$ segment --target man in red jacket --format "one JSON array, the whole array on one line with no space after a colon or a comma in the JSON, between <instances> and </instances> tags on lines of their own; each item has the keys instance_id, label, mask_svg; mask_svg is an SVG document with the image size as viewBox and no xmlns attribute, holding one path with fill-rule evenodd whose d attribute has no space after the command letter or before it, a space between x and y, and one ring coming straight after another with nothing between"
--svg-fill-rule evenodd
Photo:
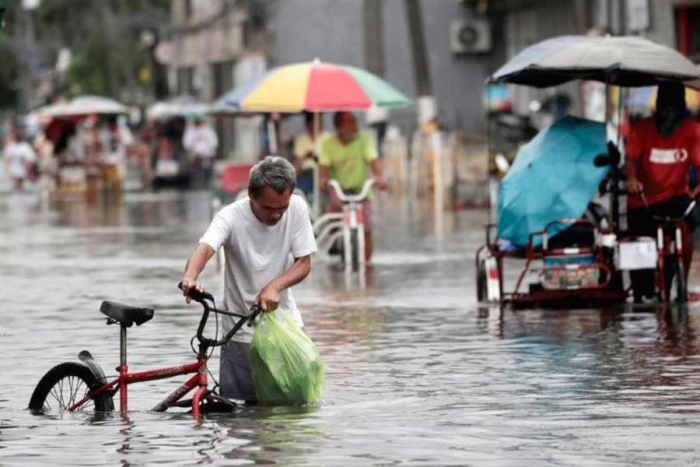
<instances>
[{"instance_id":1,"label":"man in red jacket","mask_svg":"<svg viewBox=\"0 0 700 467\"><path fill-rule=\"evenodd\" d=\"M686 116L685 89L682 84L664 83L659 86L655 113L653 117L642 119L632 125L626 144L626 163L625 167L628 183L628 228L631 235L656 237L657 224L652 217L652 213L658 216L681 217L693 198L700 192L700 188L689 189L689 170L696 169L696 175L700 175L700 125ZM650 270L630 271L635 301L640 303L644 296L651 296L654 291L654 272ZM692 213L682 224L683 239L683 265L687 277L692 256L693 246L692 232L698 223ZM640 194L643 192L651 209L646 208Z\"/></svg>"}]
</instances>

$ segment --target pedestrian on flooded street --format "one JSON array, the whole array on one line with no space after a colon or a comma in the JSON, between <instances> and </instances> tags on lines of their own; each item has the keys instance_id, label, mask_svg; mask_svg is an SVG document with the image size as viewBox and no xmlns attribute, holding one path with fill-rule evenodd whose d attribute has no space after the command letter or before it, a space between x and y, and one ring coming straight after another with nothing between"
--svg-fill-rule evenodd
<instances>
[{"instance_id":1,"label":"pedestrian on flooded street","mask_svg":"<svg viewBox=\"0 0 700 467\"><path fill-rule=\"evenodd\" d=\"M12 129L9 134L3 152L3 156L8 174L12 180L15 191L23 191L25 180L29 179L36 159L36 155L30 144L23 140L17 129Z\"/></svg>"},{"instance_id":2,"label":"pedestrian on flooded street","mask_svg":"<svg viewBox=\"0 0 700 467\"><path fill-rule=\"evenodd\" d=\"M226 268L225 275L224 309L245 315L255 303L266 313L281 308L302 328L303 322L290 288L307 278L311 267L311 254L317 250L306 202L299 196L292 194L296 184L295 168L284 158L269 156L251 170L247 197L231 204L218 213L200 240L195 251L188 260L182 280L184 295L194 288L203 293L204 287L198 279L206 264L219 248L224 247ZM252 381L250 355L252 328L245 326L222 348L220 372L221 396L254 404L257 400ZM233 317L223 316L224 334L234 326Z\"/></svg>"}]
</instances>

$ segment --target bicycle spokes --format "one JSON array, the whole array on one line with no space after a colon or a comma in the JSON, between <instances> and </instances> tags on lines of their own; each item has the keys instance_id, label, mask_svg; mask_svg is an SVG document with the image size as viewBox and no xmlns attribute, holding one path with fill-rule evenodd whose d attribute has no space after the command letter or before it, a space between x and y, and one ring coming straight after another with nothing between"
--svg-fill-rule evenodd
<instances>
[{"instance_id":1,"label":"bicycle spokes","mask_svg":"<svg viewBox=\"0 0 700 467\"><path fill-rule=\"evenodd\" d=\"M56 404L58 411L64 411L85 397L89 391L89 387L79 377L73 376L68 376L58 381L50 390L49 395L45 400L43 409L49 411L53 410L52 406L52 402ZM75 410L84 410L92 407L93 401L90 399Z\"/></svg>"}]
</instances>

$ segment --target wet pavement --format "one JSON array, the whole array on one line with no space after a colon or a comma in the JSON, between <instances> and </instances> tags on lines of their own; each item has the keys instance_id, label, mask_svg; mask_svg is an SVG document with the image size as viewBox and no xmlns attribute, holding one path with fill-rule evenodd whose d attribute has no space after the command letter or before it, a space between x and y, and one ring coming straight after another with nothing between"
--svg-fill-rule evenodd
<instances>
[{"instance_id":1,"label":"wet pavement","mask_svg":"<svg viewBox=\"0 0 700 467\"><path fill-rule=\"evenodd\" d=\"M163 193L127 193L121 203L73 201L55 205L42 204L34 194L0 195L0 276L2 303L0 338L0 465L116 465L263 464L324 466L371 465L589 465L696 465L700 460L697 444L700 434L700 361L697 307L666 312L652 308L637 309L627 306L605 310L503 311L477 307L474 296L473 253L483 237L480 227L487 217L483 211L464 211L448 215L441 234L437 233L429 214L403 199L382 198L376 211L377 253L361 290L356 275L347 279L339 268L315 260L310 278L295 290L309 333L323 356L326 378L322 406L310 408L248 408L198 421L183 413L155 413L148 410L182 381L167 380L131 386L129 415L43 417L31 415L25 408L35 384L51 366L75 359L80 350L89 349L110 375L118 360L118 328L106 325L98 307L103 299L156 307L155 319L129 333L129 364L133 371L192 362L189 343L199 319L198 305L187 306L175 288L186 259L209 221L207 193ZM216 296L221 296L222 277L211 267L202 278ZM695 267L691 284L697 287L700 273ZM209 366L218 370L217 356Z\"/></svg>"}]
</instances>

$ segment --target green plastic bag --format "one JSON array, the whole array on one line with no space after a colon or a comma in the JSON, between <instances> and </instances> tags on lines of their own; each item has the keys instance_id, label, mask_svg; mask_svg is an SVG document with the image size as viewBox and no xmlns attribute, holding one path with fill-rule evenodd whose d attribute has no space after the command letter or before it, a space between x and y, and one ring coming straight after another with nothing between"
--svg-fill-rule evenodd
<instances>
[{"instance_id":1,"label":"green plastic bag","mask_svg":"<svg viewBox=\"0 0 700 467\"><path fill-rule=\"evenodd\" d=\"M251 363L253 382L257 397L263 404L278 405L300 405L320 401L323 383L323 369L320 356L314 344L310 339L287 313L279 310L272 313L263 313L258 319L253 335L251 347Z\"/></svg>"}]
</instances>

